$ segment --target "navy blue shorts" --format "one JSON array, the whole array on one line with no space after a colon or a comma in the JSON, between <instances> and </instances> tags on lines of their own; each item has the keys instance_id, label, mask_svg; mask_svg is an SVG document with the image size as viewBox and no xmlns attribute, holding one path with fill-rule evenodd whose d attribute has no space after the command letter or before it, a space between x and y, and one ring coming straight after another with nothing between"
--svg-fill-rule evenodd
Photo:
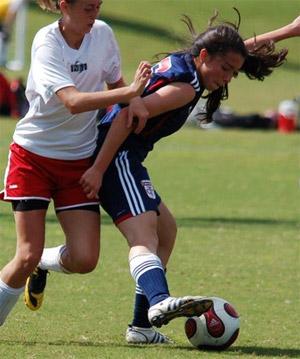
<instances>
[{"instance_id":1,"label":"navy blue shorts","mask_svg":"<svg viewBox=\"0 0 300 359\"><path fill-rule=\"evenodd\" d=\"M100 202L102 207L111 217L116 224L145 212L152 211L156 211L159 215L158 207L161 202L161 199L152 186L147 170L142 164L137 155L133 151L125 150L119 152L105 173L100 193Z\"/></svg>"}]
</instances>

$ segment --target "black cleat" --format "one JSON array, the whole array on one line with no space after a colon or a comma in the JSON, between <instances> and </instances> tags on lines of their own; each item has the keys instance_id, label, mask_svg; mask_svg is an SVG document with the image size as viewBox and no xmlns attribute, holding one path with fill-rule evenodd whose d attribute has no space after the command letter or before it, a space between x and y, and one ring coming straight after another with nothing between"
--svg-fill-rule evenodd
<instances>
[{"instance_id":1,"label":"black cleat","mask_svg":"<svg viewBox=\"0 0 300 359\"><path fill-rule=\"evenodd\" d=\"M46 284L48 271L47 270L43 270L38 267L37 266L33 273L29 276L26 282L25 288L24 299L26 305L29 309L34 311L39 309L41 307L43 300L44 295L44 291Z\"/></svg>"}]
</instances>

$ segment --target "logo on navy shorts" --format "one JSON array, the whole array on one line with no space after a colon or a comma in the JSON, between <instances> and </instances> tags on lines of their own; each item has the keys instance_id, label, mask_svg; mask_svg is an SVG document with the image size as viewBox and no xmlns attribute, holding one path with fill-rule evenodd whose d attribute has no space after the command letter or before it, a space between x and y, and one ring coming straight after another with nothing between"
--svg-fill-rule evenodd
<instances>
[{"instance_id":1,"label":"logo on navy shorts","mask_svg":"<svg viewBox=\"0 0 300 359\"><path fill-rule=\"evenodd\" d=\"M155 194L154 189L150 181L151 180L143 180L142 179L141 184L144 188L148 197L154 199L156 198Z\"/></svg>"}]
</instances>

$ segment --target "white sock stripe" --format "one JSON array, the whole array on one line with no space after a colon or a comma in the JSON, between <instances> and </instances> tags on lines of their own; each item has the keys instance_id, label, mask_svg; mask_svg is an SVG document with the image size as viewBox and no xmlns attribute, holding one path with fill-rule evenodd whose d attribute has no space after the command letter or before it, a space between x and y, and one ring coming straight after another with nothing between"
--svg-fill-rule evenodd
<instances>
[{"instance_id":1,"label":"white sock stripe","mask_svg":"<svg viewBox=\"0 0 300 359\"><path fill-rule=\"evenodd\" d=\"M142 289L138 284L136 284L135 293L141 295L145 295L145 294Z\"/></svg>"},{"instance_id":2,"label":"white sock stripe","mask_svg":"<svg viewBox=\"0 0 300 359\"><path fill-rule=\"evenodd\" d=\"M148 271L155 269L160 269L162 268L158 265L151 265L153 266L149 266L142 268L144 269L141 269L133 275L133 278L135 279L136 283L142 275Z\"/></svg>"},{"instance_id":3,"label":"white sock stripe","mask_svg":"<svg viewBox=\"0 0 300 359\"><path fill-rule=\"evenodd\" d=\"M137 215L136 211L133 206L129 193L126 186L126 182L123 177L122 171L119 162L119 157L117 157L115 161L115 163L118 173L121 184L122 187L126 197L128 204L130 208L130 210L133 215Z\"/></svg>"},{"instance_id":4,"label":"white sock stripe","mask_svg":"<svg viewBox=\"0 0 300 359\"><path fill-rule=\"evenodd\" d=\"M159 269L163 271L162 267L157 263L153 263L151 266L150 264L146 266L141 266L135 270L134 270L132 275L136 282L139 280L140 276L149 271L153 269Z\"/></svg>"},{"instance_id":5,"label":"white sock stripe","mask_svg":"<svg viewBox=\"0 0 300 359\"><path fill-rule=\"evenodd\" d=\"M149 267L161 267L161 263L158 262L158 261L151 259L147 260L144 261L144 262L137 264L136 265L134 269L132 270L132 274L135 278L138 275L140 271L145 269Z\"/></svg>"},{"instance_id":6,"label":"white sock stripe","mask_svg":"<svg viewBox=\"0 0 300 359\"><path fill-rule=\"evenodd\" d=\"M129 259L130 272L136 283L141 275L148 271L156 268L160 269L164 272L160 258L156 255L152 253L145 253L133 257Z\"/></svg>"},{"instance_id":7,"label":"white sock stripe","mask_svg":"<svg viewBox=\"0 0 300 359\"><path fill-rule=\"evenodd\" d=\"M149 259L150 260L146 260L138 264L137 263L135 267L132 271L133 273L131 274L135 275L138 274L138 271L143 269L148 266L155 265L156 263L156 261Z\"/></svg>"}]
</instances>

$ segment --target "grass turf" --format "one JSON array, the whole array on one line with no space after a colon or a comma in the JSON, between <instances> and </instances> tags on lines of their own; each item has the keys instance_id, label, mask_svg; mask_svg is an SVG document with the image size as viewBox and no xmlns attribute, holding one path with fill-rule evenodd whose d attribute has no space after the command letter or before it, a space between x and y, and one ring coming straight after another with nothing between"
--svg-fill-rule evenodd
<instances>
[{"instance_id":1,"label":"grass turf","mask_svg":"<svg viewBox=\"0 0 300 359\"><path fill-rule=\"evenodd\" d=\"M102 258L95 272L88 275L67 277L53 273L50 277L43 309L35 313L28 311L20 301L5 326L1 328L0 357L13 358L153 358L159 356L166 358L294 358L300 357L299 322L299 277L300 273L299 222L299 134L284 136L276 132L244 131L221 131L207 132L189 128L161 142L147 161L155 186L177 218L179 229L177 244L168 268L168 277L172 294L180 295L189 293L215 295L225 298L232 302L241 315L241 333L234 346L224 353L197 352L184 337L182 319L170 323L163 331L177 343L167 347L128 347L124 340L124 332L131 317L134 286L128 272L127 247L107 216L103 215L102 236ZM185 34L184 28L179 19L182 12L191 15L198 30L203 29L214 8L219 10L222 18L235 21L231 6L237 6L242 14L241 31L244 37L272 29L289 22L299 13L298 0L280 2L271 0L215 1L191 0L135 1L111 0L103 6L102 16L113 26L121 48L125 76L129 82L139 59L151 59L155 53L171 50L179 46L174 33ZM299 96L297 77L299 70L299 40L291 39L281 44L290 48L290 55L287 63L261 85L242 78L231 84L229 105L239 112L255 112L276 107L281 99ZM14 225L9 204L0 203L0 268L14 255L15 245ZM31 39L38 28L53 21L56 17L45 13L31 5L27 30L26 66L23 72L6 74L11 77L21 75L25 78L28 72ZM8 148L15 121L0 118L0 172L3 177ZM61 244L62 235L54 214L50 208L47 223L47 246Z\"/></svg>"},{"instance_id":2,"label":"grass turf","mask_svg":"<svg viewBox=\"0 0 300 359\"><path fill-rule=\"evenodd\" d=\"M162 330L177 343L166 347L153 347L127 346L124 340L124 332L131 317L134 285L129 275L126 244L106 215L103 215L102 234L102 258L96 270L92 274L67 276L52 273L49 277L44 307L36 313L27 310L21 300L1 331L0 354L10 358L51 358L55 357L74 358L152 358L160 355L164 358L195 358L199 356L207 358L268 358L272 357L295 358L300 357L298 332L299 324L299 276L300 272L299 249L299 199L299 154L297 150L298 134L284 135L274 132L244 131L203 131L188 127L175 135L161 142L146 161L155 186L177 218L179 230L177 244L168 268L168 277L171 291L173 295L200 294L220 296L232 302L241 315L241 333L235 345L223 353L199 352L188 343L183 331L184 319L177 319ZM13 221L8 204L0 203L0 234L1 242L0 267L14 254L15 240ZM62 242L62 234L52 210L50 210L47 223L47 246L56 245ZM1 149L8 144L13 121L3 120L8 134L2 138ZM6 153L1 150L1 173L4 168Z\"/></svg>"}]
</instances>

